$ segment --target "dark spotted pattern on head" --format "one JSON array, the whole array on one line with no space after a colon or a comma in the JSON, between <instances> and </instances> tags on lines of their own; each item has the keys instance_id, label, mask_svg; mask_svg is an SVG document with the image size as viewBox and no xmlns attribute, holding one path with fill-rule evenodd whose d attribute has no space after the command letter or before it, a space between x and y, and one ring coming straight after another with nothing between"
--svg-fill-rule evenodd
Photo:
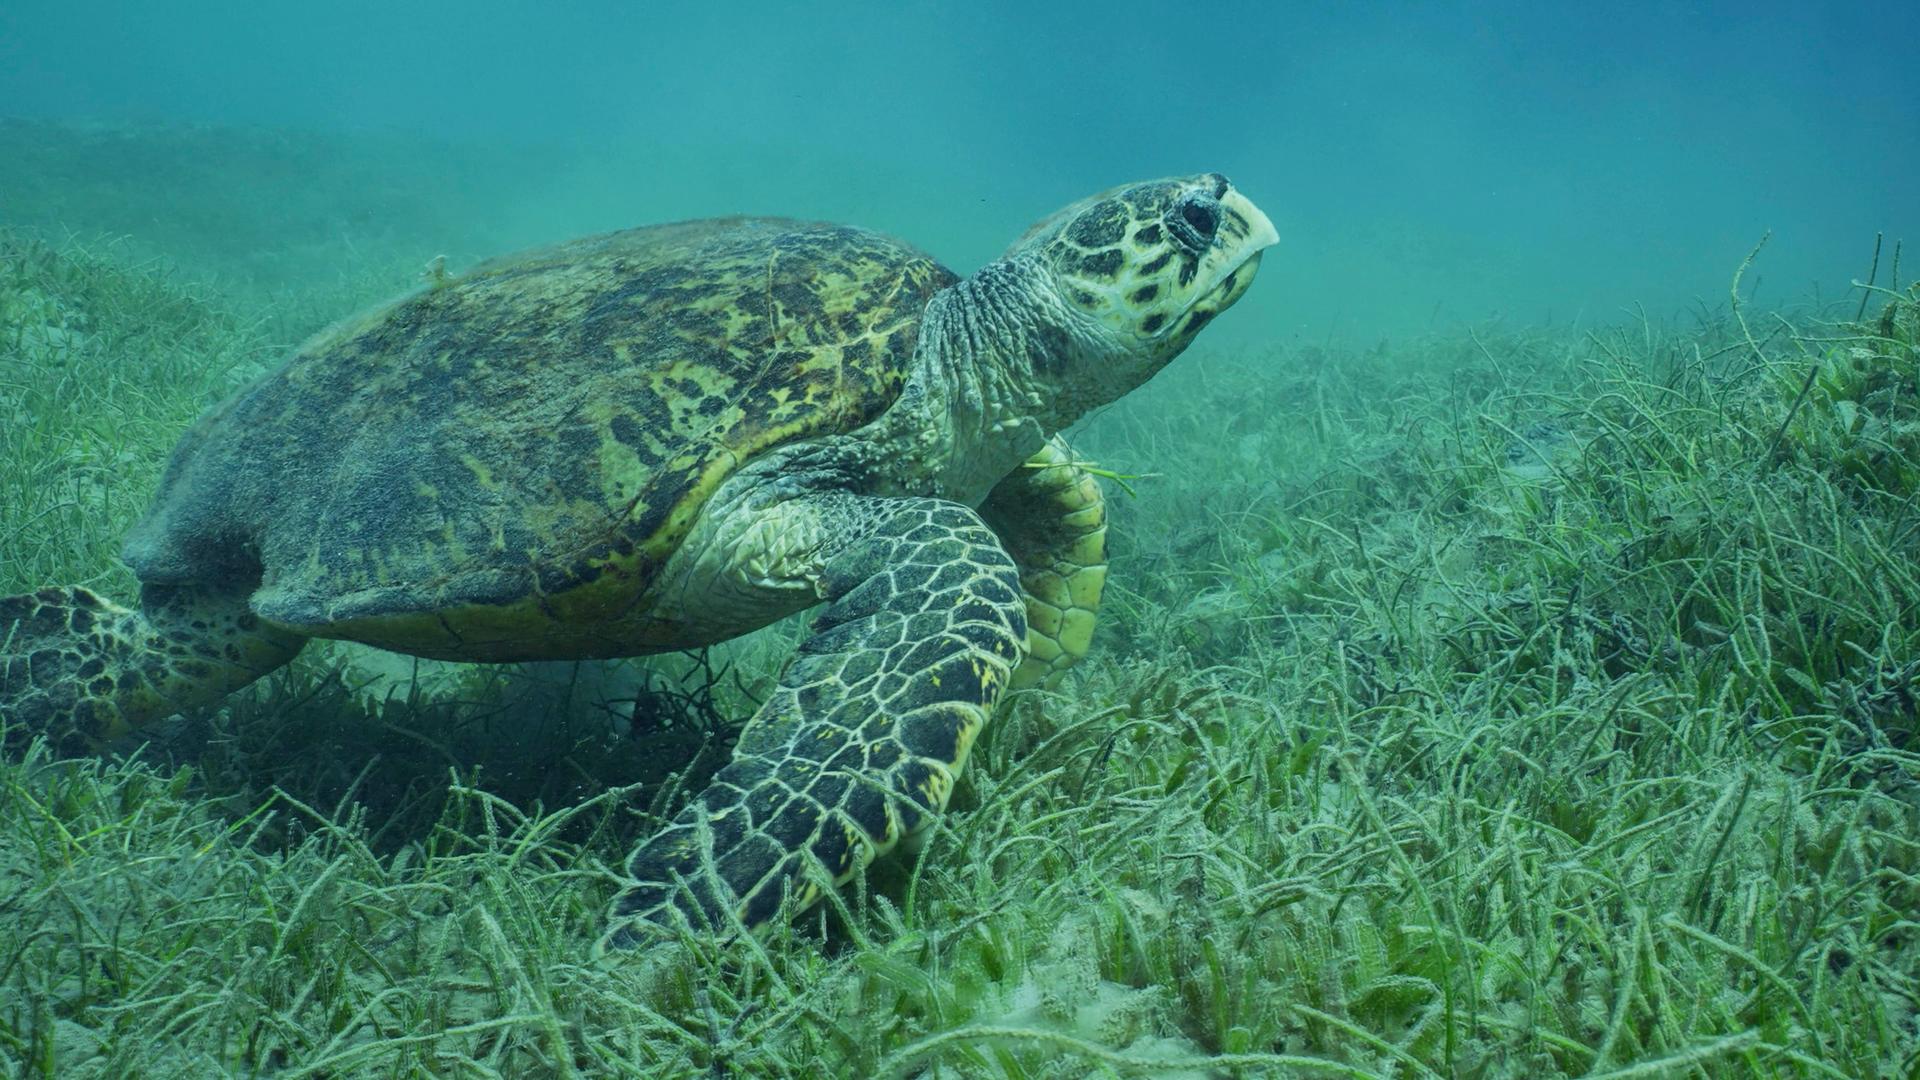
<instances>
[{"instance_id":1,"label":"dark spotted pattern on head","mask_svg":"<svg viewBox=\"0 0 1920 1080\"><path fill-rule=\"evenodd\" d=\"M734 218L628 230L495 261L328 331L200 424L175 454L152 512L127 544L128 559L145 579L204 577L209 551L257 547L265 578L255 606L273 620L323 633L351 628L356 637L424 654L476 659L608 653L613 643L585 638L630 602L684 535L705 498L747 458L782 441L864 425L898 395L926 302L956 278L920 251L864 230L775 219Z\"/></svg>"},{"instance_id":2,"label":"dark spotted pattern on head","mask_svg":"<svg viewBox=\"0 0 1920 1080\"><path fill-rule=\"evenodd\" d=\"M1131 207L1121 199L1109 198L1097 202L1093 207L1076 217L1065 231L1067 239L1083 249L1095 249L1119 244L1126 235L1127 227L1132 218Z\"/></svg>"},{"instance_id":3,"label":"dark spotted pattern on head","mask_svg":"<svg viewBox=\"0 0 1920 1080\"><path fill-rule=\"evenodd\" d=\"M1082 200L1033 226L1007 254L1037 258L1052 270L1064 300L1125 339L1149 339L1148 351L1161 363L1180 350L1206 320L1236 300L1251 276L1258 251L1274 240L1271 223L1220 174L1203 175L1133 184Z\"/></svg>"},{"instance_id":4,"label":"dark spotted pattern on head","mask_svg":"<svg viewBox=\"0 0 1920 1080\"><path fill-rule=\"evenodd\" d=\"M1079 272L1085 276L1107 280L1113 280L1123 265L1126 256L1115 246L1084 257L1079 261Z\"/></svg>"}]
</instances>

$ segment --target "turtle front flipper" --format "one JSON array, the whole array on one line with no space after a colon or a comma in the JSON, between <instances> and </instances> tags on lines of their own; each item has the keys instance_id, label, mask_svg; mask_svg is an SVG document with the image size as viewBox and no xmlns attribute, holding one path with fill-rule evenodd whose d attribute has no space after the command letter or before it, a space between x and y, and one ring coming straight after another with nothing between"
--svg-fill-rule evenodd
<instances>
[{"instance_id":1,"label":"turtle front flipper","mask_svg":"<svg viewBox=\"0 0 1920 1080\"><path fill-rule=\"evenodd\" d=\"M681 916L696 930L724 932L766 924L790 891L801 908L818 899L821 879L839 886L943 809L975 737L1002 696L1025 651L1026 623L1016 566L978 514L957 503L925 498L887 499L818 493L755 512L781 533L824 538L805 574L828 605L779 679L777 688L743 730L732 761L667 827L636 850L627 867L631 882L615 900L610 946L633 945L652 926L670 925Z\"/></svg>"},{"instance_id":2,"label":"turtle front flipper","mask_svg":"<svg viewBox=\"0 0 1920 1080\"><path fill-rule=\"evenodd\" d=\"M212 703L288 662L307 640L262 622L248 609L244 595L201 585L148 585L142 589L140 610L129 610L81 587L46 588L30 594L0 598L0 713L10 736L45 734L64 747L101 745L148 722L194 706Z\"/></svg>"},{"instance_id":3,"label":"turtle front flipper","mask_svg":"<svg viewBox=\"0 0 1920 1080\"><path fill-rule=\"evenodd\" d=\"M1026 598L1029 654L1012 680L1015 688L1056 686L1069 667L1087 655L1107 572L1105 502L1098 479L1076 461L1068 445L1057 436L992 490L981 509L983 517L998 533L1018 565Z\"/></svg>"}]
</instances>

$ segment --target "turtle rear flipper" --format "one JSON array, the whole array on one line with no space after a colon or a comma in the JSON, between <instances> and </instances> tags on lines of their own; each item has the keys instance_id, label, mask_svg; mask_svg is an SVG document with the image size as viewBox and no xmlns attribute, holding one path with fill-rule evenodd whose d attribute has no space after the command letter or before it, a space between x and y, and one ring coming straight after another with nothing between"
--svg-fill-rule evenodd
<instances>
[{"instance_id":1,"label":"turtle rear flipper","mask_svg":"<svg viewBox=\"0 0 1920 1080\"><path fill-rule=\"evenodd\" d=\"M772 920L789 892L803 909L828 885L840 885L943 810L975 737L1006 690L1025 650L1026 623L1017 568L991 529L964 505L931 498L886 499L824 493L783 502L771 511L795 530L817 527L833 540L816 567L815 582L828 604L766 702L743 730L734 759L669 825L634 852L627 869L632 881L615 901L609 945L634 945L648 926L670 926L681 916L698 931L754 929Z\"/></svg>"},{"instance_id":2,"label":"turtle rear flipper","mask_svg":"<svg viewBox=\"0 0 1920 1080\"><path fill-rule=\"evenodd\" d=\"M1099 481L1074 455L1063 439L1056 437L994 488L981 508L982 517L996 530L1018 565L1026 598L1028 656L1012 678L1015 689L1058 687L1069 667L1084 658L1089 648L1106 577L1106 508Z\"/></svg>"},{"instance_id":3,"label":"turtle rear flipper","mask_svg":"<svg viewBox=\"0 0 1920 1080\"><path fill-rule=\"evenodd\" d=\"M212 703L289 661L306 639L265 624L247 608L244 595L200 585L148 585L143 588L139 611L122 607L82 587L55 587L0 599L0 716L10 736L45 734L58 744L101 745L148 722L194 706Z\"/></svg>"}]
</instances>

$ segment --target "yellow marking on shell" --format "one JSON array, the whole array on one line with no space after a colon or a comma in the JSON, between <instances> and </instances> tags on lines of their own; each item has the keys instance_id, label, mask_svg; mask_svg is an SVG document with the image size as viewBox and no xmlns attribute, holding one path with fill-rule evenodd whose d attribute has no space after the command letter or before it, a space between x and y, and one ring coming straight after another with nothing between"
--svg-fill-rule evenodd
<instances>
[{"instance_id":1,"label":"yellow marking on shell","mask_svg":"<svg viewBox=\"0 0 1920 1080\"><path fill-rule=\"evenodd\" d=\"M487 464L471 453L461 455L461 462L473 472L482 488L489 490L498 490L499 486Z\"/></svg>"},{"instance_id":2,"label":"yellow marking on shell","mask_svg":"<svg viewBox=\"0 0 1920 1080\"><path fill-rule=\"evenodd\" d=\"M389 647L460 659L484 659L537 643L551 654L605 655L616 644L641 648L669 633L632 608L646 576L679 546L708 497L740 464L771 445L849 423L896 391L903 376L892 335L918 321L920 308L897 302L944 273L930 263L897 264L897 253L855 258L826 258L807 283L821 307L789 321L774 313L784 350L777 357L766 348L766 307L755 308L764 264L715 259L701 264L706 295L659 294L677 310L709 312L704 320L670 320L608 340L594 371L610 367L653 381L658 411L647 414L615 395L594 395L568 419L601 432L592 464L602 497L562 498L557 491L526 490L518 459L476 443L472 454L448 448L487 492L502 492L523 533L540 538L529 551L548 569L581 570L579 581L544 596L531 592L504 605L446 607L426 613L385 616L324 628L329 636L358 636ZM644 265L625 263L638 251L643 264L681 256L634 234L616 234L523 254L477 267L444 292L408 297L332 328L302 352L351 354L363 368L397 353L405 328L438 319L457 327L480 311L536 311L549 343L563 343L561 328L577 326L588 302L629 281ZM506 547L498 528L478 552L460 548L446 532L434 537L432 558L404 552L389 565L370 552L362 565L335 575L330 584L432 586L420 569L455 569ZM663 326L694 346L688 355L649 368ZM536 363L537 350L529 347L479 361L502 369ZM631 542L630 553L585 559L580 554L617 541ZM450 366L449 354L415 352L415 365ZM619 533L641 516L660 524L645 535ZM324 367L293 366L287 378L299 384ZM842 348L864 339L868 359L849 360ZM638 449L612 437L614 418L631 420L621 431ZM851 336L840 331L849 312L859 324ZM563 536L580 547L573 554L551 541ZM725 404L710 416L697 411L717 399ZM329 581L314 559L310 579ZM449 496L438 490L419 497L437 502Z\"/></svg>"}]
</instances>

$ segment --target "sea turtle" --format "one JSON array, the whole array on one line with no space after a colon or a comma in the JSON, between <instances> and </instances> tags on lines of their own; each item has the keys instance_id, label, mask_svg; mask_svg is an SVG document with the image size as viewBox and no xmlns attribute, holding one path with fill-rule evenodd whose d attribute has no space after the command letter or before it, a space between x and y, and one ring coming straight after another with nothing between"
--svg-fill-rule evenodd
<instances>
[{"instance_id":1,"label":"sea turtle","mask_svg":"<svg viewBox=\"0 0 1920 1080\"><path fill-rule=\"evenodd\" d=\"M908 244L860 228L739 216L625 230L484 263L321 332L276 369L203 417L176 447L150 511L127 538L123 555L142 584L137 610L70 586L0 599L0 711L16 731L72 733L96 745L182 708L210 703L289 661L311 637L346 639L423 657L490 662L631 656L722 641L818 603L826 606L709 787L632 855L609 929L614 944L679 918L722 934L767 923L790 893L799 910L941 812L976 735L1008 688L1050 682L1086 651L1106 572L1100 485L1056 433L1149 379L1246 290L1275 228L1223 175L1207 174L1126 185L1079 201L1038 223L998 258L963 280Z\"/></svg>"}]
</instances>

